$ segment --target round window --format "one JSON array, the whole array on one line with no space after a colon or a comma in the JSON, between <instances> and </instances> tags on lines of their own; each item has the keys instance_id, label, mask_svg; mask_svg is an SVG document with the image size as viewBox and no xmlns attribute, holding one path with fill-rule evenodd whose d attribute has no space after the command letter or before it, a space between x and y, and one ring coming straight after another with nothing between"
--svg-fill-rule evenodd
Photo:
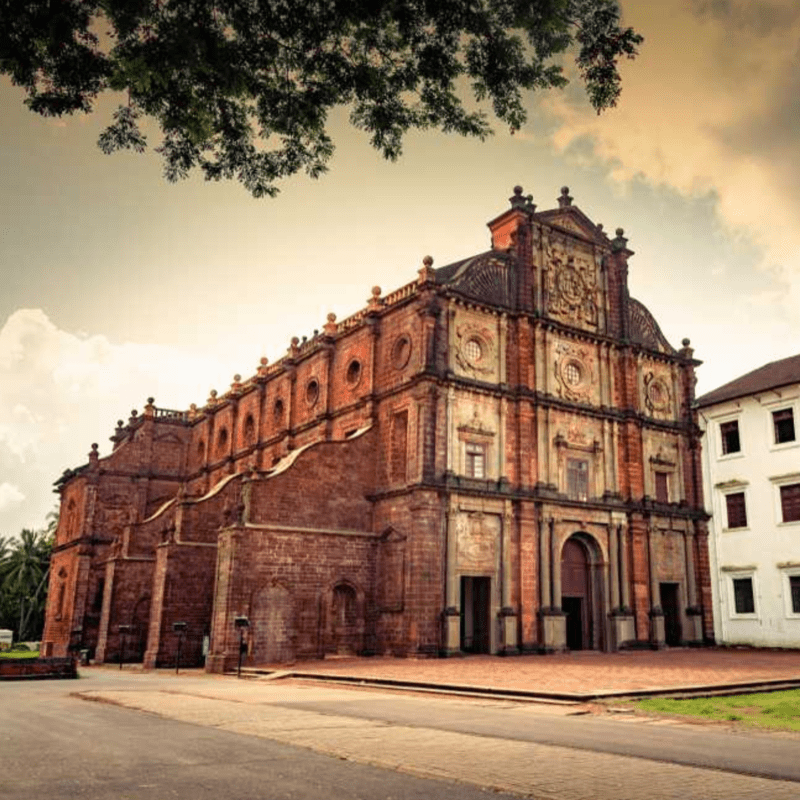
<instances>
[{"instance_id":1,"label":"round window","mask_svg":"<svg viewBox=\"0 0 800 800\"><path fill-rule=\"evenodd\" d=\"M397 339L393 347L392 358L395 368L400 369L404 368L408 364L411 353L411 342L408 336L404 335Z\"/></svg>"},{"instance_id":2,"label":"round window","mask_svg":"<svg viewBox=\"0 0 800 800\"><path fill-rule=\"evenodd\" d=\"M563 373L565 381L568 385L573 387L578 385L581 381L582 375L580 367L574 362L570 361L565 365Z\"/></svg>"},{"instance_id":3,"label":"round window","mask_svg":"<svg viewBox=\"0 0 800 800\"><path fill-rule=\"evenodd\" d=\"M306 391L306 400L309 406L314 406L318 400L319 394L319 385L317 379L313 379L307 384Z\"/></svg>"},{"instance_id":4,"label":"round window","mask_svg":"<svg viewBox=\"0 0 800 800\"><path fill-rule=\"evenodd\" d=\"M483 358L483 348L480 341L475 338L471 338L466 342L465 349L465 355L468 361L472 363L477 363Z\"/></svg>"},{"instance_id":5,"label":"round window","mask_svg":"<svg viewBox=\"0 0 800 800\"><path fill-rule=\"evenodd\" d=\"M347 368L346 377L347 383L354 387L358 383L361 377L361 365L359 361L354 359L350 363Z\"/></svg>"}]
</instances>

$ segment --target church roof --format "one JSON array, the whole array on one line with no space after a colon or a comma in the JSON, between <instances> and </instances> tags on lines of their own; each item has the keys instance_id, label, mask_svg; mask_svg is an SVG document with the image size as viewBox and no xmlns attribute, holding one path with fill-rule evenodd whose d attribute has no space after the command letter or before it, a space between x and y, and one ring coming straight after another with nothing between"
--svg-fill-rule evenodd
<instances>
[{"instance_id":1,"label":"church roof","mask_svg":"<svg viewBox=\"0 0 800 800\"><path fill-rule=\"evenodd\" d=\"M628 298L629 339L633 342L652 350L672 355L676 352L665 337L651 312L639 301L633 298Z\"/></svg>"},{"instance_id":2,"label":"church roof","mask_svg":"<svg viewBox=\"0 0 800 800\"><path fill-rule=\"evenodd\" d=\"M515 267L515 257L506 251L491 250L447 265L436 270L435 277L437 284L444 285L471 299L497 306L512 308L515 304L513 275Z\"/></svg>"},{"instance_id":3,"label":"church roof","mask_svg":"<svg viewBox=\"0 0 800 800\"><path fill-rule=\"evenodd\" d=\"M705 407L730 400L775 389L800 382L800 354L779 360L770 362L703 395L695 401L698 407Z\"/></svg>"}]
</instances>

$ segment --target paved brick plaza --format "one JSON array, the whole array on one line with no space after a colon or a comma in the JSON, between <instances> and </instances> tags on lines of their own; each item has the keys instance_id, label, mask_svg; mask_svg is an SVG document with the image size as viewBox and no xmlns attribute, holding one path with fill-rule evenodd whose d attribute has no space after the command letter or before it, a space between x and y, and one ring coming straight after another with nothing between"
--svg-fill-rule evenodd
<instances>
[{"instance_id":1,"label":"paved brick plaza","mask_svg":"<svg viewBox=\"0 0 800 800\"><path fill-rule=\"evenodd\" d=\"M606 690L615 691L720 684L788 678L800 679L800 651L768 651L704 649L672 649L664 651L639 651L607 654L588 651L563 655L510 657L476 656L448 659L347 658L300 662L289 668L295 671L428 682L538 691L580 693ZM287 669L285 664L276 668Z\"/></svg>"}]
</instances>

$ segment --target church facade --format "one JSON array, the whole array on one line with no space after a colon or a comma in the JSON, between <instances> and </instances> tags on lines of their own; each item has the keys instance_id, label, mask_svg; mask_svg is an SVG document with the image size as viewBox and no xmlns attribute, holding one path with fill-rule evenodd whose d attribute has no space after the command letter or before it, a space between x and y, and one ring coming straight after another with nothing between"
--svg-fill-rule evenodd
<instances>
[{"instance_id":1,"label":"church facade","mask_svg":"<svg viewBox=\"0 0 800 800\"><path fill-rule=\"evenodd\" d=\"M52 562L43 652L56 655L87 648L96 661L138 660L149 666L174 663L180 645L183 661L223 672L237 662L242 635L249 663L287 662L338 653L431 656L473 652L498 654L694 644L713 639L707 541L694 396L696 361L687 339L679 351L668 343L649 311L627 293L629 249L621 228L612 239L577 207L564 187L556 208L540 211L516 186L508 209L490 222L490 250L436 270L427 256L414 281L386 295L376 286L365 308L339 323L333 314L312 338L293 339L285 356L272 365L263 360L251 378L235 377L229 390L183 412L158 408L152 400L115 429L112 453L102 458L93 444L88 463L61 476L61 517Z\"/></svg>"}]
</instances>

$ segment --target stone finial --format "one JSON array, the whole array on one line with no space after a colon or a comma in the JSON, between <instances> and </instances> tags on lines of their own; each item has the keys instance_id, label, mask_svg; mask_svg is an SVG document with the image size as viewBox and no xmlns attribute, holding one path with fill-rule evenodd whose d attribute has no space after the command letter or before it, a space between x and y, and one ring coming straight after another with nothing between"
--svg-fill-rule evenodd
<instances>
[{"instance_id":1,"label":"stone finial","mask_svg":"<svg viewBox=\"0 0 800 800\"><path fill-rule=\"evenodd\" d=\"M509 199L512 208L524 208L526 204L526 199L523 195L523 187L519 185L513 187L513 195Z\"/></svg>"},{"instance_id":2,"label":"stone finial","mask_svg":"<svg viewBox=\"0 0 800 800\"><path fill-rule=\"evenodd\" d=\"M99 460L98 443L91 443L91 450L89 456L90 466L96 466Z\"/></svg>"},{"instance_id":3,"label":"stone finial","mask_svg":"<svg viewBox=\"0 0 800 800\"><path fill-rule=\"evenodd\" d=\"M287 351L290 356L296 356L299 351L299 345L300 341L299 337L295 336L291 338L290 346Z\"/></svg>"},{"instance_id":4,"label":"stone finial","mask_svg":"<svg viewBox=\"0 0 800 800\"><path fill-rule=\"evenodd\" d=\"M561 189L560 197L558 199L559 206L562 208L568 207L572 205L573 198L569 195L569 187L563 186Z\"/></svg>"},{"instance_id":5,"label":"stone finial","mask_svg":"<svg viewBox=\"0 0 800 800\"><path fill-rule=\"evenodd\" d=\"M533 195L529 193L526 197L525 207L529 212L534 213L536 209L536 205L533 201Z\"/></svg>"},{"instance_id":6,"label":"stone finial","mask_svg":"<svg viewBox=\"0 0 800 800\"><path fill-rule=\"evenodd\" d=\"M368 305L370 309L374 309L381 306L381 286L373 286L371 290L371 296L368 300Z\"/></svg>"},{"instance_id":7,"label":"stone finial","mask_svg":"<svg viewBox=\"0 0 800 800\"><path fill-rule=\"evenodd\" d=\"M434 259L430 255L426 255L423 259L423 266L418 271L418 283L422 284L434 281L435 272L433 268Z\"/></svg>"},{"instance_id":8,"label":"stone finial","mask_svg":"<svg viewBox=\"0 0 800 800\"><path fill-rule=\"evenodd\" d=\"M336 313L330 312L327 316L327 321L323 328L326 336L333 336L337 333L338 327L336 320Z\"/></svg>"},{"instance_id":9,"label":"stone finial","mask_svg":"<svg viewBox=\"0 0 800 800\"><path fill-rule=\"evenodd\" d=\"M154 397L148 397L144 410L144 415L148 417L153 417L155 414Z\"/></svg>"},{"instance_id":10,"label":"stone finial","mask_svg":"<svg viewBox=\"0 0 800 800\"><path fill-rule=\"evenodd\" d=\"M133 424L137 421L138 417L138 412L136 409L132 409L130 415L129 421L129 425Z\"/></svg>"},{"instance_id":11,"label":"stone finial","mask_svg":"<svg viewBox=\"0 0 800 800\"><path fill-rule=\"evenodd\" d=\"M693 357L694 349L690 345L691 343L689 338L683 338L682 341L682 348L679 354L685 358L690 359Z\"/></svg>"},{"instance_id":12,"label":"stone finial","mask_svg":"<svg viewBox=\"0 0 800 800\"><path fill-rule=\"evenodd\" d=\"M616 252L622 250L627 249L628 239L624 235L624 230L621 228L617 228L615 232L617 236L611 241L612 246L612 250Z\"/></svg>"},{"instance_id":13,"label":"stone finial","mask_svg":"<svg viewBox=\"0 0 800 800\"><path fill-rule=\"evenodd\" d=\"M233 376L233 380L231 384L231 391L237 391L241 389L241 376L238 372Z\"/></svg>"},{"instance_id":14,"label":"stone finial","mask_svg":"<svg viewBox=\"0 0 800 800\"><path fill-rule=\"evenodd\" d=\"M261 357L259 361L259 365L257 369L258 376L262 376L266 375L267 370L269 362L267 357Z\"/></svg>"},{"instance_id":15,"label":"stone finial","mask_svg":"<svg viewBox=\"0 0 800 800\"><path fill-rule=\"evenodd\" d=\"M191 403L189 410L189 419L195 419L198 415L198 409L196 403Z\"/></svg>"},{"instance_id":16,"label":"stone finial","mask_svg":"<svg viewBox=\"0 0 800 800\"><path fill-rule=\"evenodd\" d=\"M207 401L207 405L212 406L216 405L218 393L216 389L211 389L209 393L209 397Z\"/></svg>"}]
</instances>

